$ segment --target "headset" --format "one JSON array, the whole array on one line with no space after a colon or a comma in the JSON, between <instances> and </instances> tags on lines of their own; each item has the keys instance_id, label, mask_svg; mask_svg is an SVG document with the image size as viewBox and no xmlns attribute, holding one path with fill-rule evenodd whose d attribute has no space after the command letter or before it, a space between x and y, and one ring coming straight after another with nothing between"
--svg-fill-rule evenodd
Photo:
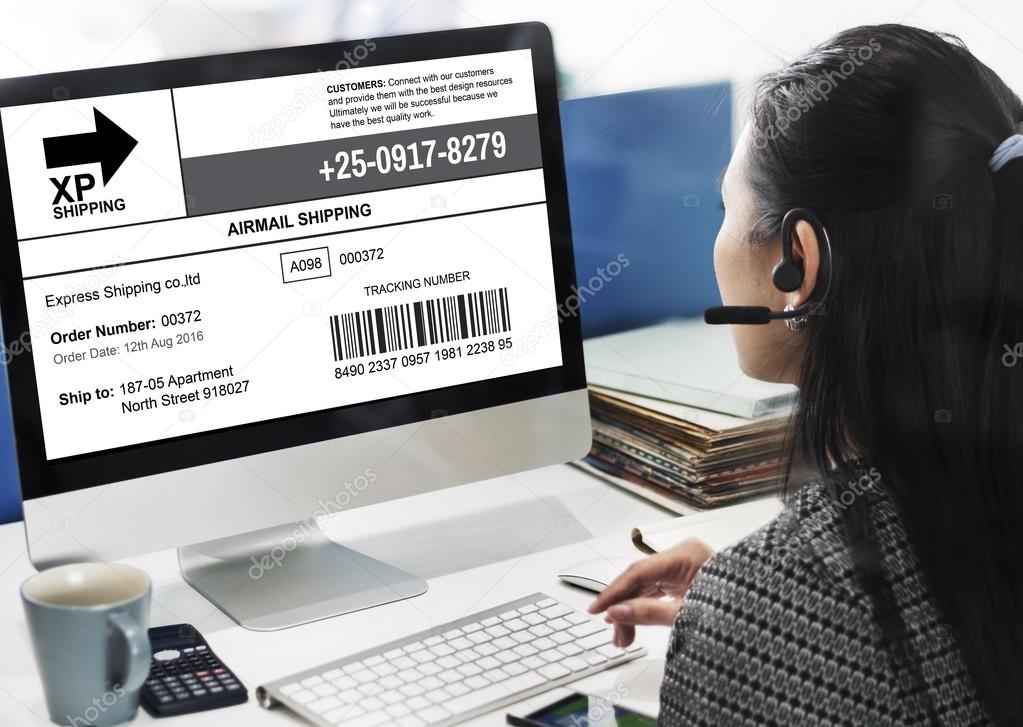
<instances>
[{"instance_id":1,"label":"headset","mask_svg":"<svg viewBox=\"0 0 1023 727\"><path fill-rule=\"evenodd\" d=\"M832 274L832 251L829 237L826 229L814 213L804 208L793 208L785 214L781 227L782 257L772 271L772 282L777 289L786 293L796 291L803 283L804 271L801 265L793 259L792 251L796 223L802 220L810 224L816 234L820 248L820 261L817 283L811 296L800 306L791 310L773 311L767 307L757 306L720 306L707 308L704 313L705 322L712 325L731 324L762 325L774 320L783 320L803 317L818 309L824 302L830 289Z\"/></svg>"}]
</instances>

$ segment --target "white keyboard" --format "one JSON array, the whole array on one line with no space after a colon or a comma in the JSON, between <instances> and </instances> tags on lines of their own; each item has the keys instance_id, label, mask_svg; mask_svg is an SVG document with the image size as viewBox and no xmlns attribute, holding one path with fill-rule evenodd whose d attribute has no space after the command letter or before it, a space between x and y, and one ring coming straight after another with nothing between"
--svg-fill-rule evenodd
<instances>
[{"instance_id":1,"label":"white keyboard","mask_svg":"<svg viewBox=\"0 0 1023 727\"><path fill-rule=\"evenodd\" d=\"M398 727L450 726L644 655L646 649L635 644L623 650L610 644L612 629L603 622L539 593L261 686L255 691L262 707L283 705L316 725L354 727L398 726Z\"/></svg>"}]
</instances>

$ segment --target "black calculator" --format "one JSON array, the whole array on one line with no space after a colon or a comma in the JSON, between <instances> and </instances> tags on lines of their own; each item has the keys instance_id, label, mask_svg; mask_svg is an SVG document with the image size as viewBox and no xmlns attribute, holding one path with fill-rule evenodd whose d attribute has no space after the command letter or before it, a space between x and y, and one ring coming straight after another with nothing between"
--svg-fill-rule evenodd
<instances>
[{"instance_id":1,"label":"black calculator","mask_svg":"<svg viewBox=\"0 0 1023 727\"><path fill-rule=\"evenodd\" d=\"M152 650L150 674L142 689L141 702L148 713L154 717L174 716L241 704L247 701L248 693L243 684L218 658L198 631L188 624L150 628L148 632Z\"/></svg>"}]
</instances>

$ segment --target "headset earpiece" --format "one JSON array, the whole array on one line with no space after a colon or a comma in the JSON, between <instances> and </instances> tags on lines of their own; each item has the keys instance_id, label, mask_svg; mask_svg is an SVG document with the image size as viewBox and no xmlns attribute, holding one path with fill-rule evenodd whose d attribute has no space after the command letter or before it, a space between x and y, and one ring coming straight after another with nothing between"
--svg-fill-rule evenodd
<instances>
[{"instance_id":1,"label":"headset earpiece","mask_svg":"<svg viewBox=\"0 0 1023 727\"><path fill-rule=\"evenodd\" d=\"M802 266L793 259L792 251L795 225L800 219L804 219L804 210L797 208L787 212L782 221L781 230L782 258L773 269L772 278L774 286L781 291L787 293L797 290L803 284L804 274Z\"/></svg>"}]
</instances>

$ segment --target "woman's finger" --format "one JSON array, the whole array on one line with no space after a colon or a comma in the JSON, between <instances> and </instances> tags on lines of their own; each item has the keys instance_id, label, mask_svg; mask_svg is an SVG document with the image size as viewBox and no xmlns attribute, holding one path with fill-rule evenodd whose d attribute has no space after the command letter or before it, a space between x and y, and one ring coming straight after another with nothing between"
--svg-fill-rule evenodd
<instances>
[{"instance_id":1,"label":"woman's finger","mask_svg":"<svg viewBox=\"0 0 1023 727\"><path fill-rule=\"evenodd\" d=\"M657 598L637 598L610 606L606 616L615 626L624 625L632 626L639 625L661 625L670 626L674 623L681 605L681 599L666 600Z\"/></svg>"},{"instance_id":2,"label":"woman's finger","mask_svg":"<svg viewBox=\"0 0 1023 727\"><path fill-rule=\"evenodd\" d=\"M620 624L616 623L614 626L614 634L612 644L620 648L624 648L630 645L635 640L635 627L629 624Z\"/></svg>"},{"instance_id":3,"label":"woman's finger","mask_svg":"<svg viewBox=\"0 0 1023 727\"><path fill-rule=\"evenodd\" d=\"M626 599L640 595L645 591L656 591L658 581L670 571L671 567L666 558L660 555L655 555L632 564L617 578L602 591L588 609L590 613L597 614L607 609L610 605Z\"/></svg>"}]
</instances>

